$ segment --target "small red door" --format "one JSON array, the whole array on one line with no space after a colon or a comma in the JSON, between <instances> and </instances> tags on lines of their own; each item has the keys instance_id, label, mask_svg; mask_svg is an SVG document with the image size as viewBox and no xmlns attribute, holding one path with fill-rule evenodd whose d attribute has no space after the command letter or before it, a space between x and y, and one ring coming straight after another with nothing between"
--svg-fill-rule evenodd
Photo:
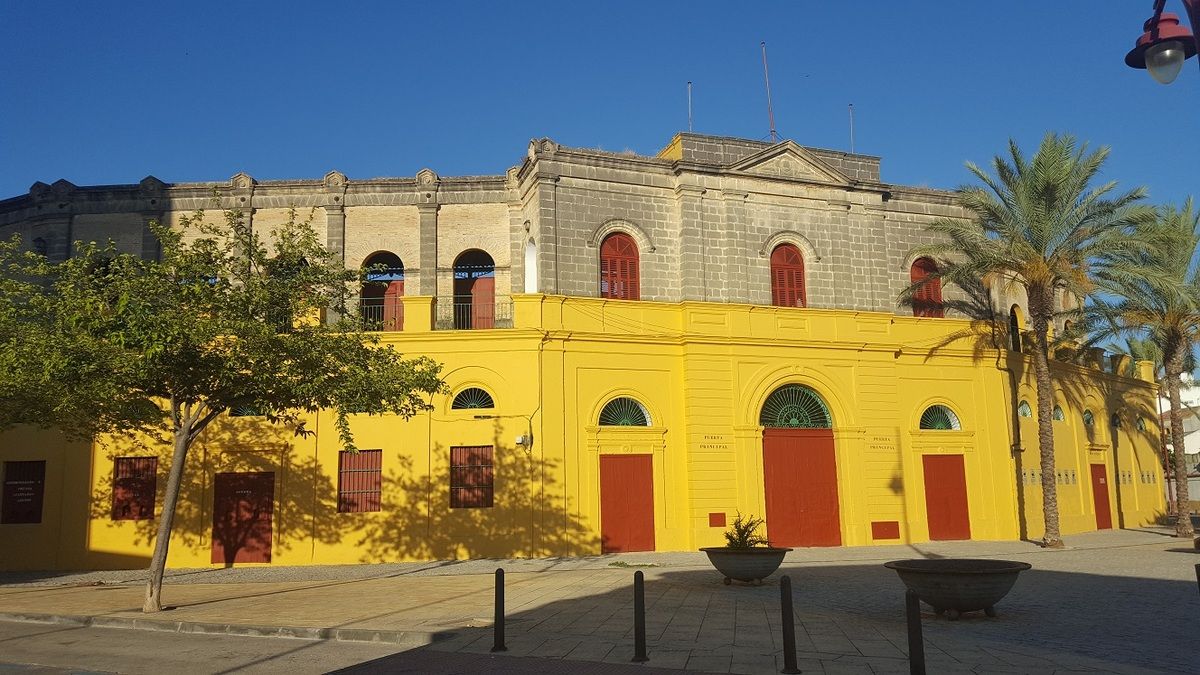
<instances>
[{"instance_id":1,"label":"small red door","mask_svg":"<svg viewBox=\"0 0 1200 675\"><path fill-rule=\"evenodd\" d=\"M600 455L600 486L602 550L606 552L655 551L653 482L653 455Z\"/></svg>"},{"instance_id":2,"label":"small red door","mask_svg":"<svg viewBox=\"0 0 1200 675\"><path fill-rule=\"evenodd\" d=\"M763 449L767 536L773 546L841 546L841 539L837 470L832 429L800 429L766 428L764 432Z\"/></svg>"},{"instance_id":3,"label":"small red door","mask_svg":"<svg viewBox=\"0 0 1200 675\"><path fill-rule=\"evenodd\" d=\"M270 562L272 550L272 529L274 472L251 472L247 473L219 473L215 475L211 562L231 565L235 563Z\"/></svg>"},{"instance_id":4,"label":"small red door","mask_svg":"<svg viewBox=\"0 0 1200 675\"><path fill-rule=\"evenodd\" d=\"M963 455L924 455L923 462L928 525L930 540L966 540L971 538L964 460Z\"/></svg>"},{"instance_id":5,"label":"small red door","mask_svg":"<svg viewBox=\"0 0 1200 675\"><path fill-rule=\"evenodd\" d=\"M1090 464L1091 476L1097 525L1097 529L1112 529L1111 511L1105 464Z\"/></svg>"},{"instance_id":6,"label":"small red door","mask_svg":"<svg viewBox=\"0 0 1200 675\"><path fill-rule=\"evenodd\" d=\"M474 279L471 288L471 328L478 329L489 329L494 327L495 291L495 280L493 276L485 276Z\"/></svg>"},{"instance_id":7,"label":"small red door","mask_svg":"<svg viewBox=\"0 0 1200 675\"><path fill-rule=\"evenodd\" d=\"M385 290L383 298L383 331L401 331L403 327L403 305L402 298L404 294L404 280L390 282Z\"/></svg>"}]
</instances>

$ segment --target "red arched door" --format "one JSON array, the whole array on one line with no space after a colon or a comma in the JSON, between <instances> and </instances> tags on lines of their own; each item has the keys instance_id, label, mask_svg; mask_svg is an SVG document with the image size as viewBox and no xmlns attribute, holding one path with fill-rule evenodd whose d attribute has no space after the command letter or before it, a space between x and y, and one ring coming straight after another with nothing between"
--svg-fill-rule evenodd
<instances>
[{"instance_id":1,"label":"red arched door","mask_svg":"<svg viewBox=\"0 0 1200 675\"><path fill-rule=\"evenodd\" d=\"M789 307L805 307L806 299L804 280L804 263L802 255L797 247L791 244L781 244L772 251L771 260L772 304L776 306Z\"/></svg>"},{"instance_id":2,"label":"red arched door","mask_svg":"<svg viewBox=\"0 0 1200 675\"><path fill-rule=\"evenodd\" d=\"M638 300L640 296L639 279L639 253L635 242L631 236L622 232L617 232L607 236L603 241L600 248L600 296L606 298Z\"/></svg>"}]
</instances>

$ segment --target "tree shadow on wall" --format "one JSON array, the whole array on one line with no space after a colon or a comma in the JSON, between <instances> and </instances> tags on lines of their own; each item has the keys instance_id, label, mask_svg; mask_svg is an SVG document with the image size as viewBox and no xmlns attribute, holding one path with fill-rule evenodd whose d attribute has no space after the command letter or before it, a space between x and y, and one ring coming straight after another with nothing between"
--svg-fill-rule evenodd
<instances>
[{"instance_id":1,"label":"tree shadow on wall","mask_svg":"<svg viewBox=\"0 0 1200 675\"><path fill-rule=\"evenodd\" d=\"M217 551L212 562L226 565L271 557L310 542L337 543L346 537L349 529L335 519L315 517L319 513L337 510L336 485L312 453L312 442L285 426L272 424L261 418L225 418L212 423L190 450L173 524L172 557L178 559L182 549L196 550L207 563L211 558L201 550ZM172 454L171 444L154 438L119 438L104 443L101 450L109 461L106 475L95 476L89 507L93 539L100 532L117 546L129 545L149 551L157 532ZM154 480L147 484L117 465L118 458L155 459ZM153 491L152 512L148 498L138 499L140 490Z\"/></svg>"},{"instance_id":2,"label":"tree shadow on wall","mask_svg":"<svg viewBox=\"0 0 1200 675\"><path fill-rule=\"evenodd\" d=\"M430 473L415 471L411 458L399 457L400 468L384 473L384 494L381 517L373 520L362 529L358 541L364 563L404 559L452 559L599 555L601 541L576 513L574 502L567 497L558 476L560 463L541 457L539 450L502 444L499 423L493 438L493 498L491 507L451 508L451 487L450 447L437 443L430 449Z\"/></svg>"}]
</instances>

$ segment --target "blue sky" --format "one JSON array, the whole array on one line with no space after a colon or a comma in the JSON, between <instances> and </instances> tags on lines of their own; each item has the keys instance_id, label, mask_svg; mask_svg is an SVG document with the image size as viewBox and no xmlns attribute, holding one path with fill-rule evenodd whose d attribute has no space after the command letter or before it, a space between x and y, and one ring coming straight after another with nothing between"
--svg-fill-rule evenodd
<instances>
[{"instance_id":1,"label":"blue sky","mask_svg":"<svg viewBox=\"0 0 1200 675\"><path fill-rule=\"evenodd\" d=\"M335 168L354 178L412 175L426 165L443 175L497 174L520 161L529 138L548 136L566 145L654 153L687 126L686 81L694 81L695 132L766 139L768 131L759 42L768 42L775 115L780 135L805 145L849 150L847 103L855 106L857 151L882 156L884 181L949 189L967 180L964 161L986 162L1013 138L1031 150L1048 129L1113 147L1105 175L1125 186L1146 185L1157 203L1200 192L1200 69L1193 58L1173 86L1161 86L1121 61L1151 12L1152 1L875 2L403 3L230 3L188 6L174 3L84 2L73 4L0 0L0 64L0 198L24 194L33 182L65 178L78 184L132 183L149 174L171 181L223 180L241 170L261 179L316 178Z\"/></svg>"}]
</instances>

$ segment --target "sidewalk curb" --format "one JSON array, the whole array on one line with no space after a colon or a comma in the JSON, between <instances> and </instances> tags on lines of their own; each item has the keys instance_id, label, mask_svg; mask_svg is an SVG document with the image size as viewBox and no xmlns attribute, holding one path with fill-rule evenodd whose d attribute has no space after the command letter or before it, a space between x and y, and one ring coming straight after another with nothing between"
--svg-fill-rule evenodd
<instances>
[{"instance_id":1,"label":"sidewalk curb","mask_svg":"<svg viewBox=\"0 0 1200 675\"><path fill-rule=\"evenodd\" d=\"M81 627L112 628L193 634L223 635L249 637L261 637L384 643L416 648L455 637L454 632L401 631L327 627L328 628L271 625L209 623L206 622L174 621L106 616L0 612L0 621L48 624Z\"/></svg>"}]
</instances>

